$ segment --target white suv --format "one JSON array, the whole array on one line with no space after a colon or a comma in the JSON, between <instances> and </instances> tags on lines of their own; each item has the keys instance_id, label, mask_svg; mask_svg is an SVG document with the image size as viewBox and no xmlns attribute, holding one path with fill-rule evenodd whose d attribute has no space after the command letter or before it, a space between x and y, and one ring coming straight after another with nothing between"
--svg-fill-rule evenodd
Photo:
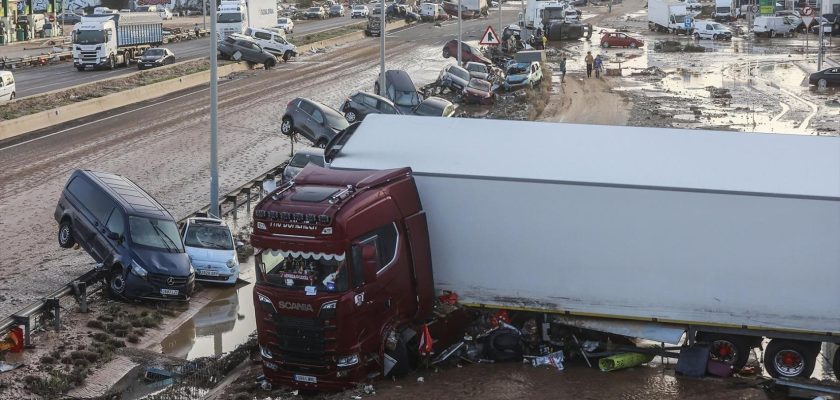
<instances>
[{"instance_id":1,"label":"white suv","mask_svg":"<svg viewBox=\"0 0 840 400\"><path fill-rule=\"evenodd\" d=\"M370 12L367 6L363 5L354 5L351 11L351 18L365 18L368 16Z\"/></svg>"},{"instance_id":2,"label":"white suv","mask_svg":"<svg viewBox=\"0 0 840 400\"><path fill-rule=\"evenodd\" d=\"M297 55L296 46L287 41L284 30L279 28L246 28L246 35L249 36L266 51L274 55L282 58L284 62Z\"/></svg>"},{"instance_id":3,"label":"white suv","mask_svg":"<svg viewBox=\"0 0 840 400\"><path fill-rule=\"evenodd\" d=\"M196 280L201 281L234 285L238 280L240 269L234 240L230 229L222 220L208 217L193 217L186 220L181 232L185 250L196 273Z\"/></svg>"}]
</instances>

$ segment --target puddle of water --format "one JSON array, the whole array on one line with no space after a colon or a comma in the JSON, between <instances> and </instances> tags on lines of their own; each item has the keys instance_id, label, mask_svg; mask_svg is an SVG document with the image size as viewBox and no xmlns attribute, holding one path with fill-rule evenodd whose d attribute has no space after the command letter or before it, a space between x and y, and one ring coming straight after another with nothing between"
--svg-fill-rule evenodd
<instances>
[{"instance_id":1,"label":"puddle of water","mask_svg":"<svg viewBox=\"0 0 840 400\"><path fill-rule=\"evenodd\" d=\"M217 297L205 306L191 319L187 321L163 340L161 346L163 354L190 360L197 358L209 356L217 356L230 351L247 341L249 335L256 330L254 306L252 297L253 283L240 284L234 287L228 288L217 288L209 285L205 290L212 290L217 292ZM241 263L240 279L250 282L255 281L253 256L248 261Z\"/></svg>"}]
</instances>

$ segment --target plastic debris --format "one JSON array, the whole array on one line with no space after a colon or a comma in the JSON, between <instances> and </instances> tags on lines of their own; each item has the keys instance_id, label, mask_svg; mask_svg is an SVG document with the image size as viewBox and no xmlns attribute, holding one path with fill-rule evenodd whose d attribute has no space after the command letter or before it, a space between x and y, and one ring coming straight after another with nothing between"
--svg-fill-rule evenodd
<instances>
[{"instance_id":1,"label":"plastic debris","mask_svg":"<svg viewBox=\"0 0 840 400\"><path fill-rule=\"evenodd\" d=\"M556 352L548 354L549 355L535 357L532 362L533 367L538 367L544 365L550 365L555 367L559 371L564 371L564 355L562 350Z\"/></svg>"},{"instance_id":2,"label":"plastic debris","mask_svg":"<svg viewBox=\"0 0 840 400\"><path fill-rule=\"evenodd\" d=\"M649 362L653 359L653 355L637 353L622 353L600 359L598 365L602 372L612 371L637 366Z\"/></svg>"},{"instance_id":3,"label":"plastic debris","mask_svg":"<svg viewBox=\"0 0 840 400\"><path fill-rule=\"evenodd\" d=\"M424 378L425 377L418 377L417 380L418 383L423 383L425 381Z\"/></svg>"},{"instance_id":4,"label":"plastic debris","mask_svg":"<svg viewBox=\"0 0 840 400\"><path fill-rule=\"evenodd\" d=\"M363 387L363 390L365 394L375 394L375 390L373 386L368 384Z\"/></svg>"}]
</instances>

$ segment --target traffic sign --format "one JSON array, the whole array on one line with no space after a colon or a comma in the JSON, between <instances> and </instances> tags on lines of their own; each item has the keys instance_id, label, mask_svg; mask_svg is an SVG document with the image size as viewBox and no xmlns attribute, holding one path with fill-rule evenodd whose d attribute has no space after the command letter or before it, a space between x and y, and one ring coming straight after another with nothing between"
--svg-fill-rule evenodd
<instances>
[{"instance_id":1,"label":"traffic sign","mask_svg":"<svg viewBox=\"0 0 840 400\"><path fill-rule=\"evenodd\" d=\"M484 33L480 42L478 43L481 45L500 45L501 43L499 38L492 26L488 26Z\"/></svg>"},{"instance_id":2,"label":"traffic sign","mask_svg":"<svg viewBox=\"0 0 840 400\"><path fill-rule=\"evenodd\" d=\"M759 6L757 5L752 5L751 8L752 13L754 13L754 14L759 12Z\"/></svg>"},{"instance_id":3,"label":"traffic sign","mask_svg":"<svg viewBox=\"0 0 840 400\"><path fill-rule=\"evenodd\" d=\"M813 10L811 7L807 7L807 6L802 9L802 15L806 16L810 16L813 14Z\"/></svg>"},{"instance_id":4,"label":"traffic sign","mask_svg":"<svg viewBox=\"0 0 840 400\"><path fill-rule=\"evenodd\" d=\"M812 16L803 16L802 19L802 21L806 27L810 27L811 23L814 21L814 17Z\"/></svg>"}]
</instances>

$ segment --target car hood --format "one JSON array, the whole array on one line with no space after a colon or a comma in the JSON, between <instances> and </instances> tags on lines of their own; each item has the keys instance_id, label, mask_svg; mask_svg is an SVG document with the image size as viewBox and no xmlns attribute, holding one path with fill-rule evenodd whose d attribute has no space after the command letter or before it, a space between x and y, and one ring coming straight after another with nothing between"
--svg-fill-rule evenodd
<instances>
[{"instance_id":1,"label":"car hood","mask_svg":"<svg viewBox=\"0 0 840 400\"><path fill-rule=\"evenodd\" d=\"M235 250L210 249L185 246L185 249L194 266L198 266L195 263L208 262L220 263L225 264L228 260L237 258Z\"/></svg>"},{"instance_id":2,"label":"car hood","mask_svg":"<svg viewBox=\"0 0 840 400\"><path fill-rule=\"evenodd\" d=\"M154 273L178 276L187 276L190 272L190 262L187 253L169 253L164 250L151 250L135 248L133 252L139 264L149 273Z\"/></svg>"},{"instance_id":3,"label":"car hood","mask_svg":"<svg viewBox=\"0 0 840 400\"><path fill-rule=\"evenodd\" d=\"M142 56L141 59L143 61L154 61L158 60L163 59L163 57L157 56Z\"/></svg>"}]
</instances>

